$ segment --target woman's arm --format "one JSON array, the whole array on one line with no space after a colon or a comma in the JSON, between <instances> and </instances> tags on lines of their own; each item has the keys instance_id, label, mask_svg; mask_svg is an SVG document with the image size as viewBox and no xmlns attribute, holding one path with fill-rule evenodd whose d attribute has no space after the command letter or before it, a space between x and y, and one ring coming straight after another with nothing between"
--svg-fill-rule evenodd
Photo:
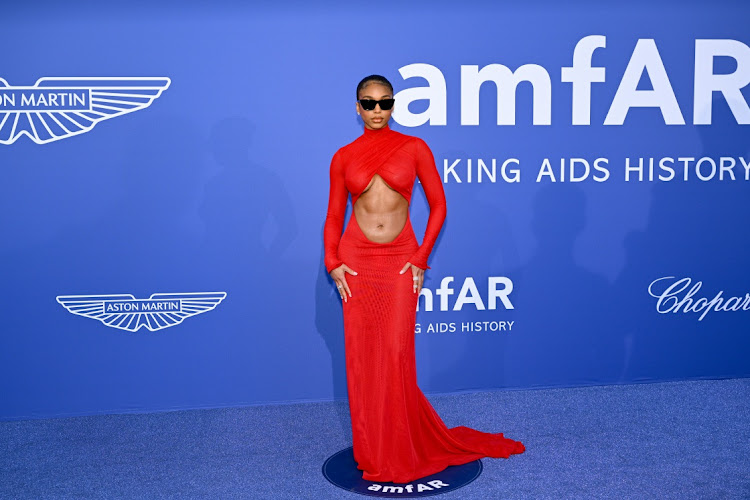
<instances>
[{"instance_id":1,"label":"woman's arm","mask_svg":"<svg viewBox=\"0 0 750 500\"><path fill-rule=\"evenodd\" d=\"M431 252L435 242L442 228L447 212L446 202L442 180L436 166L432 152L426 143L420 138L415 138L416 158L416 171L423 188L430 207L430 211L424 237L422 243L417 251L409 260L411 264L421 269L431 269L427 264L427 260Z\"/></svg>"},{"instance_id":2,"label":"woman's arm","mask_svg":"<svg viewBox=\"0 0 750 500\"><path fill-rule=\"evenodd\" d=\"M344 181L344 167L339 150L333 156L330 167L330 184L328 208L324 228L324 233L325 267L329 273L343 263L338 257L338 248L342 233L346 209L347 202L349 194Z\"/></svg>"}]
</instances>

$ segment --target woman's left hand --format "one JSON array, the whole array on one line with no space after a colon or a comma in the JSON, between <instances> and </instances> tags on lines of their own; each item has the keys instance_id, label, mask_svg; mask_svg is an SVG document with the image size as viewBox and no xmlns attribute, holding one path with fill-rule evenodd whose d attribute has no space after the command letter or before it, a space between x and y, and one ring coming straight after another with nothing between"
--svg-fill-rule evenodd
<instances>
[{"instance_id":1,"label":"woman's left hand","mask_svg":"<svg viewBox=\"0 0 750 500\"><path fill-rule=\"evenodd\" d=\"M406 272L411 267L413 278L413 292L418 294L421 292L422 286L424 279L424 274L425 270L415 266L408 261L399 273L402 274Z\"/></svg>"}]
</instances>

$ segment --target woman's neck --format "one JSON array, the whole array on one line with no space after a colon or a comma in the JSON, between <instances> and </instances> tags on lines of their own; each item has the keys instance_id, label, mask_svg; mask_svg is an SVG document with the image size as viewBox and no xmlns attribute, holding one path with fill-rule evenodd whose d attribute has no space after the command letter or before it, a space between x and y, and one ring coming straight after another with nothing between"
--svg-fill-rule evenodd
<instances>
[{"instance_id":1,"label":"woman's neck","mask_svg":"<svg viewBox=\"0 0 750 500\"><path fill-rule=\"evenodd\" d=\"M377 135L378 134L382 133L386 133L391 130L390 129L388 123L386 122L384 126L379 129L370 129L366 127L364 127L364 131L363 135L368 137Z\"/></svg>"}]
</instances>

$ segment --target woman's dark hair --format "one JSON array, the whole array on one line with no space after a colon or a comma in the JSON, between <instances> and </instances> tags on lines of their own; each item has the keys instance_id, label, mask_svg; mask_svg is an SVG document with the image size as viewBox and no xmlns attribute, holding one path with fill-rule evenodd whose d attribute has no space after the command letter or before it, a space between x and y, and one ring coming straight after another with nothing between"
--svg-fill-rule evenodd
<instances>
[{"instance_id":1,"label":"woman's dark hair","mask_svg":"<svg viewBox=\"0 0 750 500\"><path fill-rule=\"evenodd\" d=\"M374 74L368 76L361 80L357 86L356 97L359 101L359 95L360 91L370 83L375 82L379 83L389 88L391 92L391 95L393 95L393 85L383 76Z\"/></svg>"}]
</instances>

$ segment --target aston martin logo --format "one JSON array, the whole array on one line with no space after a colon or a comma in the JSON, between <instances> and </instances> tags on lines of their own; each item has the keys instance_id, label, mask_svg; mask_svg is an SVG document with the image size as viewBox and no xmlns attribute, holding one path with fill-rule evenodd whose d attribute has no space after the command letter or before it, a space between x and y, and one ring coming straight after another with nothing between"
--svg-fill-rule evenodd
<instances>
[{"instance_id":1,"label":"aston martin logo","mask_svg":"<svg viewBox=\"0 0 750 500\"><path fill-rule=\"evenodd\" d=\"M12 144L24 134L38 144L48 143L90 131L99 122L146 108L168 88L171 82L167 77L45 77L39 79L34 86L11 86L0 77L0 144Z\"/></svg>"},{"instance_id":2,"label":"aston martin logo","mask_svg":"<svg viewBox=\"0 0 750 500\"><path fill-rule=\"evenodd\" d=\"M130 294L110 295L66 295L56 297L57 301L71 313L98 320L110 327L134 332L144 327L151 331L156 331L179 324L186 318L213 310L226 296L226 292L203 292L199 293L166 294L158 293L147 299L137 299Z\"/></svg>"}]
</instances>

